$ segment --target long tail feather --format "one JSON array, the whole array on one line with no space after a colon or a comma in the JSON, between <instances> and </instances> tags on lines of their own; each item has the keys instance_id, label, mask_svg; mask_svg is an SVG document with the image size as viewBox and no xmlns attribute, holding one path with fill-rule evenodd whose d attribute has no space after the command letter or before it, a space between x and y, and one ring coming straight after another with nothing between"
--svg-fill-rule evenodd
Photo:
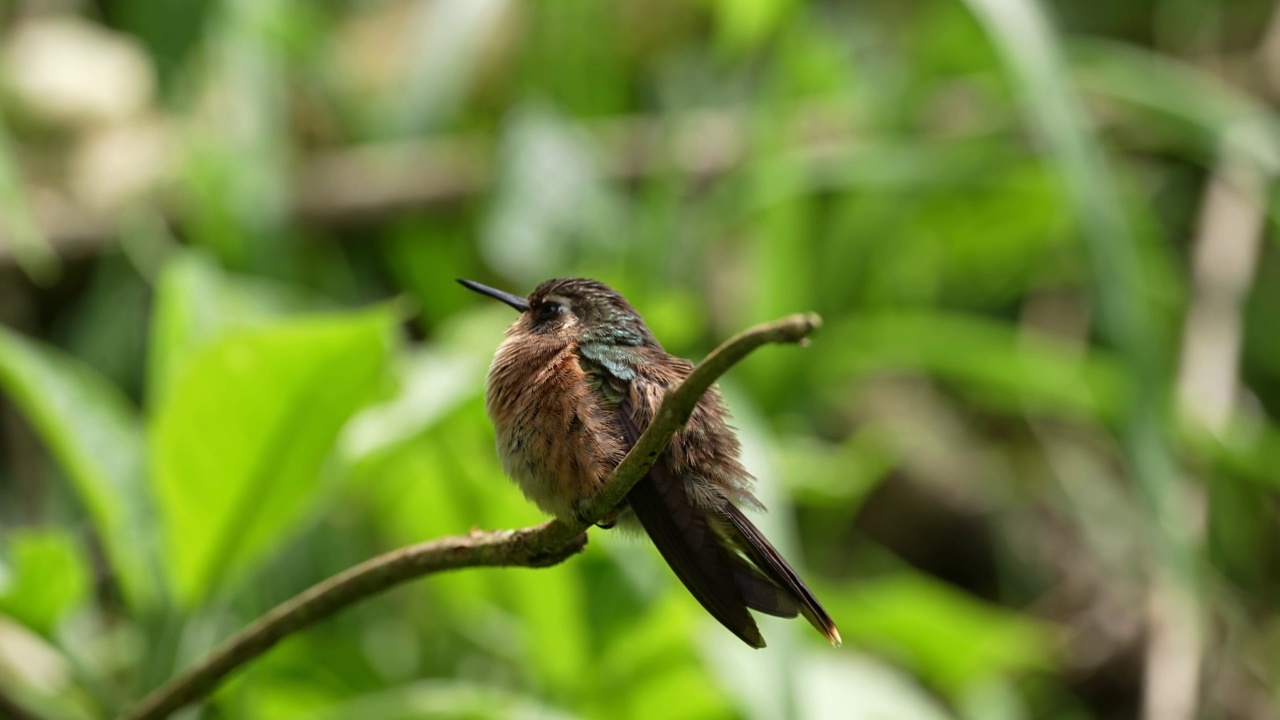
<instances>
[{"instance_id":1,"label":"long tail feather","mask_svg":"<svg viewBox=\"0 0 1280 720\"><path fill-rule=\"evenodd\" d=\"M739 589L735 576L733 559L710 524L705 512L692 505L683 486L654 478L652 472L634 486L626 498L637 518L667 563L690 592L712 616L751 647L762 648L765 643Z\"/></svg>"},{"instance_id":2,"label":"long tail feather","mask_svg":"<svg viewBox=\"0 0 1280 720\"><path fill-rule=\"evenodd\" d=\"M839 646L842 640L835 623L806 585L790 565L755 526L733 505L726 503L725 508L728 519L742 541L737 543L755 565L773 581L786 590L798 603L798 611L834 645Z\"/></svg>"},{"instance_id":3,"label":"long tail feather","mask_svg":"<svg viewBox=\"0 0 1280 720\"><path fill-rule=\"evenodd\" d=\"M748 609L790 619L801 613L835 645L841 644L840 636L833 621L794 571L762 534L731 502L723 498L722 508L708 509L693 502L682 478L673 477L667 463L660 459L630 492L627 501L654 544L680 580L711 615L750 646L760 648L766 645ZM640 434L630 396L622 396L619 417L628 441L634 445Z\"/></svg>"}]
</instances>

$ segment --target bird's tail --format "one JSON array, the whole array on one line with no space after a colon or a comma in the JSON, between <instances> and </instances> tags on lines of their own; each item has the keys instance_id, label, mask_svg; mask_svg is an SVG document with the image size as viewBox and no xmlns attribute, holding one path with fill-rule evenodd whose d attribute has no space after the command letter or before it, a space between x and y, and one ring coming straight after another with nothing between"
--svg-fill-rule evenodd
<instances>
[{"instance_id":1,"label":"bird's tail","mask_svg":"<svg viewBox=\"0 0 1280 720\"><path fill-rule=\"evenodd\" d=\"M794 570L753 524L741 512L726 501L722 513L707 510L694 504L682 484L666 477L660 465L633 487L626 500L660 553L684 585L713 617L753 648L766 645L748 608L779 617L794 617L801 614L836 646L841 642L836 625Z\"/></svg>"},{"instance_id":2,"label":"bird's tail","mask_svg":"<svg viewBox=\"0 0 1280 720\"><path fill-rule=\"evenodd\" d=\"M763 584L772 586L790 601L790 607L778 606L778 612L748 602L749 606L762 612L793 618L798 613L802 615L835 646L841 645L842 641L839 631L833 620L800 577L763 534L740 510L731 504L725 502L725 508L732 531L724 533L730 543L750 561L750 566L744 569L751 574L739 580L740 586L756 588Z\"/></svg>"},{"instance_id":3,"label":"bird's tail","mask_svg":"<svg viewBox=\"0 0 1280 720\"><path fill-rule=\"evenodd\" d=\"M634 486L627 496L628 504L667 563L690 592L712 616L751 647L760 648L766 645L748 609L749 604L739 588L738 569L730 552L725 548L705 512L691 503L683 487L670 483L655 482L651 472Z\"/></svg>"}]
</instances>

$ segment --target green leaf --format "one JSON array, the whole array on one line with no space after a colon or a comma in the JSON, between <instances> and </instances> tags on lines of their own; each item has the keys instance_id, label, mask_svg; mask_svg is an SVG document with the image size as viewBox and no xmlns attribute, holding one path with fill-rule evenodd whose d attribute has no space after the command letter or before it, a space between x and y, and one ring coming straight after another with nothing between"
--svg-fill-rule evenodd
<instances>
[{"instance_id":1,"label":"green leaf","mask_svg":"<svg viewBox=\"0 0 1280 720\"><path fill-rule=\"evenodd\" d=\"M233 330L196 351L179 370L157 408L151 445L155 488L167 535L167 563L175 595L188 607L208 596L216 584L253 564L297 520L317 487L322 465L344 423L383 386L392 345L393 314L387 309Z\"/></svg>"},{"instance_id":2,"label":"green leaf","mask_svg":"<svg viewBox=\"0 0 1280 720\"><path fill-rule=\"evenodd\" d=\"M156 404L186 360L200 347L226 330L263 324L281 317L323 307L321 301L293 288L257 278L227 274L209 256L195 251L185 251L175 255L165 266L156 283L155 310L152 318L148 364L148 397L151 404Z\"/></svg>"},{"instance_id":3,"label":"green leaf","mask_svg":"<svg viewBox=\"0 0 1280 720\"><path fill-rule=\"evenodd\" d=\"M155 600L155 566L149 550L153 547L150 502L144 481L145 463L141 426L135 410L117 388L83 364L55 350L0 327L0 387L28 419L73 484L95 526L128 603L136 609Z\"/></svg>"},{"instance_id":4,"label":"green leaf","mask_svg":"<svg viewBox=\"0 0 1280 720\"><path fill-rule=\"evenodd\" d=\"M9 538L6 556L8 568L0 564L0 612L7 613L23 623L29 628L46 636L51 636L58 619L85 600L91 583L90 572L77 544L69 533L54 530L16 531Z\"/></svg>"}]
</instances>

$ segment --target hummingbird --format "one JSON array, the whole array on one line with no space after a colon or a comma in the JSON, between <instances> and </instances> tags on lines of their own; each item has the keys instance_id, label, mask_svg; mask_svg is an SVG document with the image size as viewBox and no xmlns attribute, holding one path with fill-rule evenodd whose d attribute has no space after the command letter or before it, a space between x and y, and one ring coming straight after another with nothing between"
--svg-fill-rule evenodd
<instances>
[{"instance_id":1,"label":"hummingbird","mask_svg":"<svg viewBox=\"0 0 1280 720\"><path fill-rule=\"evenodd\" d=\"M545 512L564 519L586 520L579 511L600 488L655 416L666 392L680 384L693 370L692 362L668 354L624 296L598 280L564 277L545 281L524 298L468 280L457 280L468 289L500 301L520 312L497 350L487 375L485 408L495 428L497 450L506 472L530 500ZM753 649L766 646L750 610L790 619L802 615L835 646L842 642L836 625L797 573L740 509L764 510L752 491L753 479L740 460L740 442L728 424L729 414L716 388L703 395L685 427L678 432L648 472L598 526L642 529L686 588L713 617Z\"/></svg>"}]
</instances>

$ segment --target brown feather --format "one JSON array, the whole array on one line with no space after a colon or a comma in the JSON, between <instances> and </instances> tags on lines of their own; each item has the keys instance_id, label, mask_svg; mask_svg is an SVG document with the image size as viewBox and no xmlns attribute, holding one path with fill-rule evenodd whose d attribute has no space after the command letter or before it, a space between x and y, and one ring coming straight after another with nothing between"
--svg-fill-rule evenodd
<instances>
[{"instance_id":1,"label":"brown feather","mask_svg":"<svg viewBox=\"0 0 1280 720\"><path fill-rule=\"evenodd\" d=\"M710 529L704 512L691 505L681 487L671 485L667 479L658 480L651 474L641 479L627 496L629 506L669 566L694 597L715 619L753 648L762 648L766 644L738 588L731 560Z\"/></svg>"},{"instance_id":2,"label":"brown feather","mask_svg":"<svg viewBox=\"0 0 1280 720\"><path fill-rule=\"evenodd\" d=\"M742 513L739 509L730 504L725 504L725 511L737 535L735 544L747 554L757 568L776 584L787 590L794 602L798 601L798 611L833 644L839 646L842 641L835 623L796 572L767 539ZM794 610L788 617L795 617Z\"/></svg>"},{"instance_id":3,"label":"brown feather","mask_svg":"<svg viewBox=\"0 0 1280 720\"><path fill-rule=\"evenodd\" d=\"M684 486L668 472L667 464L661 457L647 475L639 481L627 495L627 502L648 535L673 571L690 592L711 615L751 647L762 648L765 643L738 588L732 560L712 528L705 510L693 504ZM633 419L631 401L623 400L619 413L629 441L634 444L641 433Z\"/></svg>"},{"instance_id":4,"label":"brown feather","mask_svg":"<svg viewBox=\"0 0 1280 720\"><path fill-rule=\"evenodd\" d=\"M516 480L527 497L545 511L557 516L569 517L578 503L593 495L624 456L626 451L611 413L602 408L578 361L574 343L528 342L510 337L499 349L489 372L486 408L496 430L499 454L509 475Z\"/></svg>"}]
</instances>

